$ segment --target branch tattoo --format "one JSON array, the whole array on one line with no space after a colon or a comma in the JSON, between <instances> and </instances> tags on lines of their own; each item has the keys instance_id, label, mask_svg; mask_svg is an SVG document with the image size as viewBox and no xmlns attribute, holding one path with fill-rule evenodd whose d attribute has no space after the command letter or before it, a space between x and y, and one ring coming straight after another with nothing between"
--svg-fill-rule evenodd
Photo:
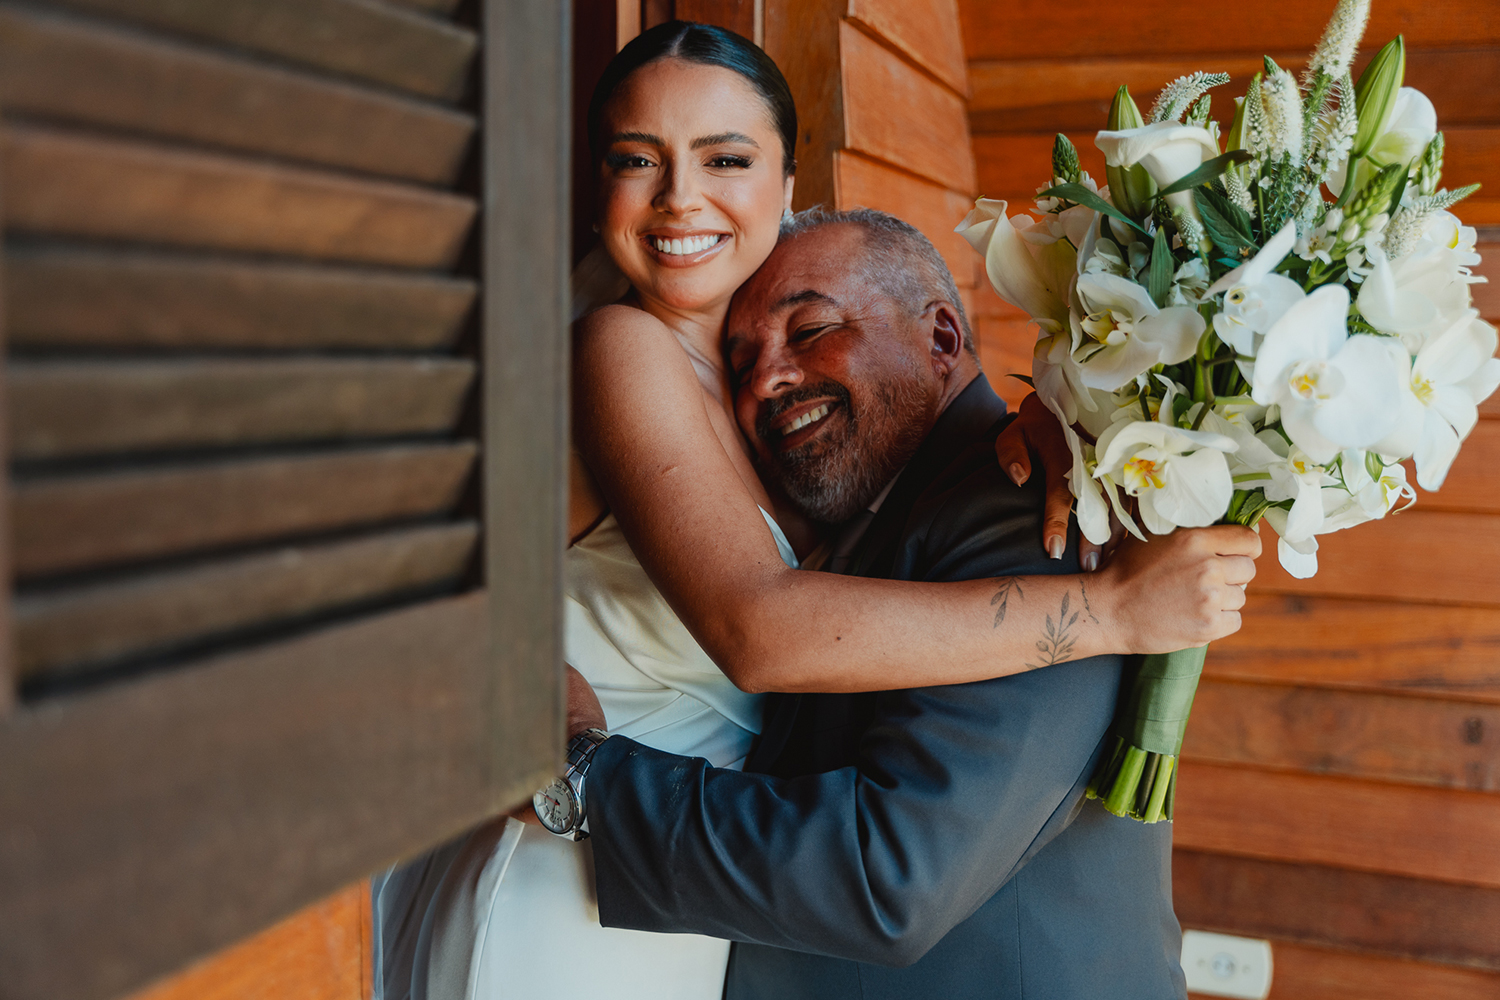
<instances>
[{"instance_id":1,"label":"branch tattoo","mask_svg":"<svg viewBox=\"0 0 1500 1000\"><path fill-rule=\"evenodd\" d=\"M1013 592L1016 597L1024 599L1024 592L1016 577L1008 577L999 580L999 589L991 600L991 607L998 606L992 628L997 628L1004 622L1008 608L1008 602Z\"/></svg>"},{"instance_id":2,"label":"branch tattoo","mask_svg":"<svg viewBox=\"0 0 1500 1000\"><path fill-rule=\"evenodd\" d=\"M1048 614L1045 621L1045 637L1035 642L1040 655L1039 662L1026 664L1031 669L1052 665L1070 659L1077 637L1073 629L1083 611L1073 611L1069 617L1070 603L1070 592L1064 592L1059 613L1055 623L1052 615Z\"/></svg>"}]
</instances>

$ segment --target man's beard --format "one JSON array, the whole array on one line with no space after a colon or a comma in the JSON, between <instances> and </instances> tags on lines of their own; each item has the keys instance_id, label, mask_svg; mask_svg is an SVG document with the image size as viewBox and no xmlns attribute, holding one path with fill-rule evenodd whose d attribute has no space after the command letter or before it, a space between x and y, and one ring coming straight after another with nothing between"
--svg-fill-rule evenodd
<instances>
[{"instance_id":1,"label":"man's beard","mask_svg":"<svg viewBox=\"0 0 1500 1000\"><path fill-rule=\"evenodd\" d=\"M812 386L803 386L767 403L758 417L755 430L770 452L767 471L808 518L825 523L840 523L867 507L913 455L925 435L929 407L917 378L898 376L876 385L873 404L857 413L845 386L831 380ZM834 420L839 409L844 413L843 424L830 428L813 441L784 453L775 447L782 434L770 426L775 418L796 406L819 397L836 401L826 420Z\"/></svg>"}]
</instances>

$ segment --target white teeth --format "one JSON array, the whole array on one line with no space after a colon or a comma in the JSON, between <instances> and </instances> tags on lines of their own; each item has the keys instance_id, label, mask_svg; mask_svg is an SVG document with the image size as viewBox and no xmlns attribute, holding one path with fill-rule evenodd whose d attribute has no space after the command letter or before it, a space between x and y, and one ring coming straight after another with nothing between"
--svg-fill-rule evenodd
<instances>
[{"instance_id":1,"label":"white teeth","mask_svg":"<svg viewBox=\"0 0 1500 1000\"><path fill-rule=\"evenodd\" d=\"M715 236L694 237L667 239L658 237L653 239L653 245L659 252L674 255L692 255L705 250L717 244L719 237Z\"/></svg>"},{"instance_id":2,"label":"white teeth","mask_svg":"<svg viewBox=\"0 0 1500 1000\"><path fill-rule=\"evenodd\" d=\"M782 436L787 436L825 417L829 411L829 404L822 405L797 418L781 430Z\"/></svg>"}]
</instances>

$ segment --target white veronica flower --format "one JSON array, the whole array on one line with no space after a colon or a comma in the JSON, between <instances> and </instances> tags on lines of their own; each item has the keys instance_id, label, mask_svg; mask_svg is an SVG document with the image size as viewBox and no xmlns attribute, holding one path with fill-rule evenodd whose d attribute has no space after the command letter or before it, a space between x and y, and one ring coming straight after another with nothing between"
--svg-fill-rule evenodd
<instances>
[{"instance_id":1,"label":"white veronica flower","mask_svg":"<svg viewBox=\"0 0 1500 1000\"><path fill-rule=\"evenodd\" d=\"M1401 353L1394 341L1369 335L1348 336L1345 324L1349 301L1346 287L1327 284L1294 304L1268 329L1257 355L1252 378L1252 397L1262 405L1278 404L1285 433L1316 463L1329 463L1342 448L1368 446L1384 438L1396 424L1400 384L1400 369L1392 348Z\"/></svg>"},{"instance_id":2,"label":"white veronica flower","mask_svg":"<svg viewBox=\"0 0 1500 1000\"><path fill-rule=\"evenodd\" d=\"M1476 311L1471 310L1447 329L1427 342L1410 364L1409 375L1400 391L1399 416L1394 433L1379 442L1376 449L1384 454L1415 457L1419 485L1426 490L1439 490L1461 444L1478 421L1477 406L1500 386L1500 360L1493 356L1500 341L1495 328L1479 319Z\"/></svg>"},{"instance_id":3,"label":"white veronica flower","mask_svg":"<svg viewBox=\"0 0 1500 1000\"><path fill-rule=\"evenodd\" d=\"M1083 383L1093 388L1112 391L1159 364L1176 364L1191 356L1204 329L1204 320L1195 309L1183 305L1159 309L1144 288L1132 281L1109 273L1085 273L1077 279L1076 293L1085 315L1072 317L1076 358L1082 371Z\"/></svg>"}]
</instances>

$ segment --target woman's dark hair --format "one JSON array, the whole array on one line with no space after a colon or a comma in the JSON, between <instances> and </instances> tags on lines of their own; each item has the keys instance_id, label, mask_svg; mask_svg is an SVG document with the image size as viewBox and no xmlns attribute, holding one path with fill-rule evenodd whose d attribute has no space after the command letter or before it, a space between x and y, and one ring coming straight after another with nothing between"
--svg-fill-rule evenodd
<instances>
[{"instance_id":1,"label":"woman's dark hair","mask_svg":"<svg viewBox=\"0 0 1500 1000\"><path fill-rule=\"evenodd\" d=\"M621 83L639 68L664 58L677 58L689 62L725 68L744 77L764 101L782 141L784 173L788 176L794 173L797 132L797 117L793 98L786 80L772 59L758 46L738 34L716 26L673 20L647 30L628 43L608 64L593 93L588 112L588 133L592 158L598 163L607 144L603 120L604 108Z\"/></svg>"}]
</instances>

